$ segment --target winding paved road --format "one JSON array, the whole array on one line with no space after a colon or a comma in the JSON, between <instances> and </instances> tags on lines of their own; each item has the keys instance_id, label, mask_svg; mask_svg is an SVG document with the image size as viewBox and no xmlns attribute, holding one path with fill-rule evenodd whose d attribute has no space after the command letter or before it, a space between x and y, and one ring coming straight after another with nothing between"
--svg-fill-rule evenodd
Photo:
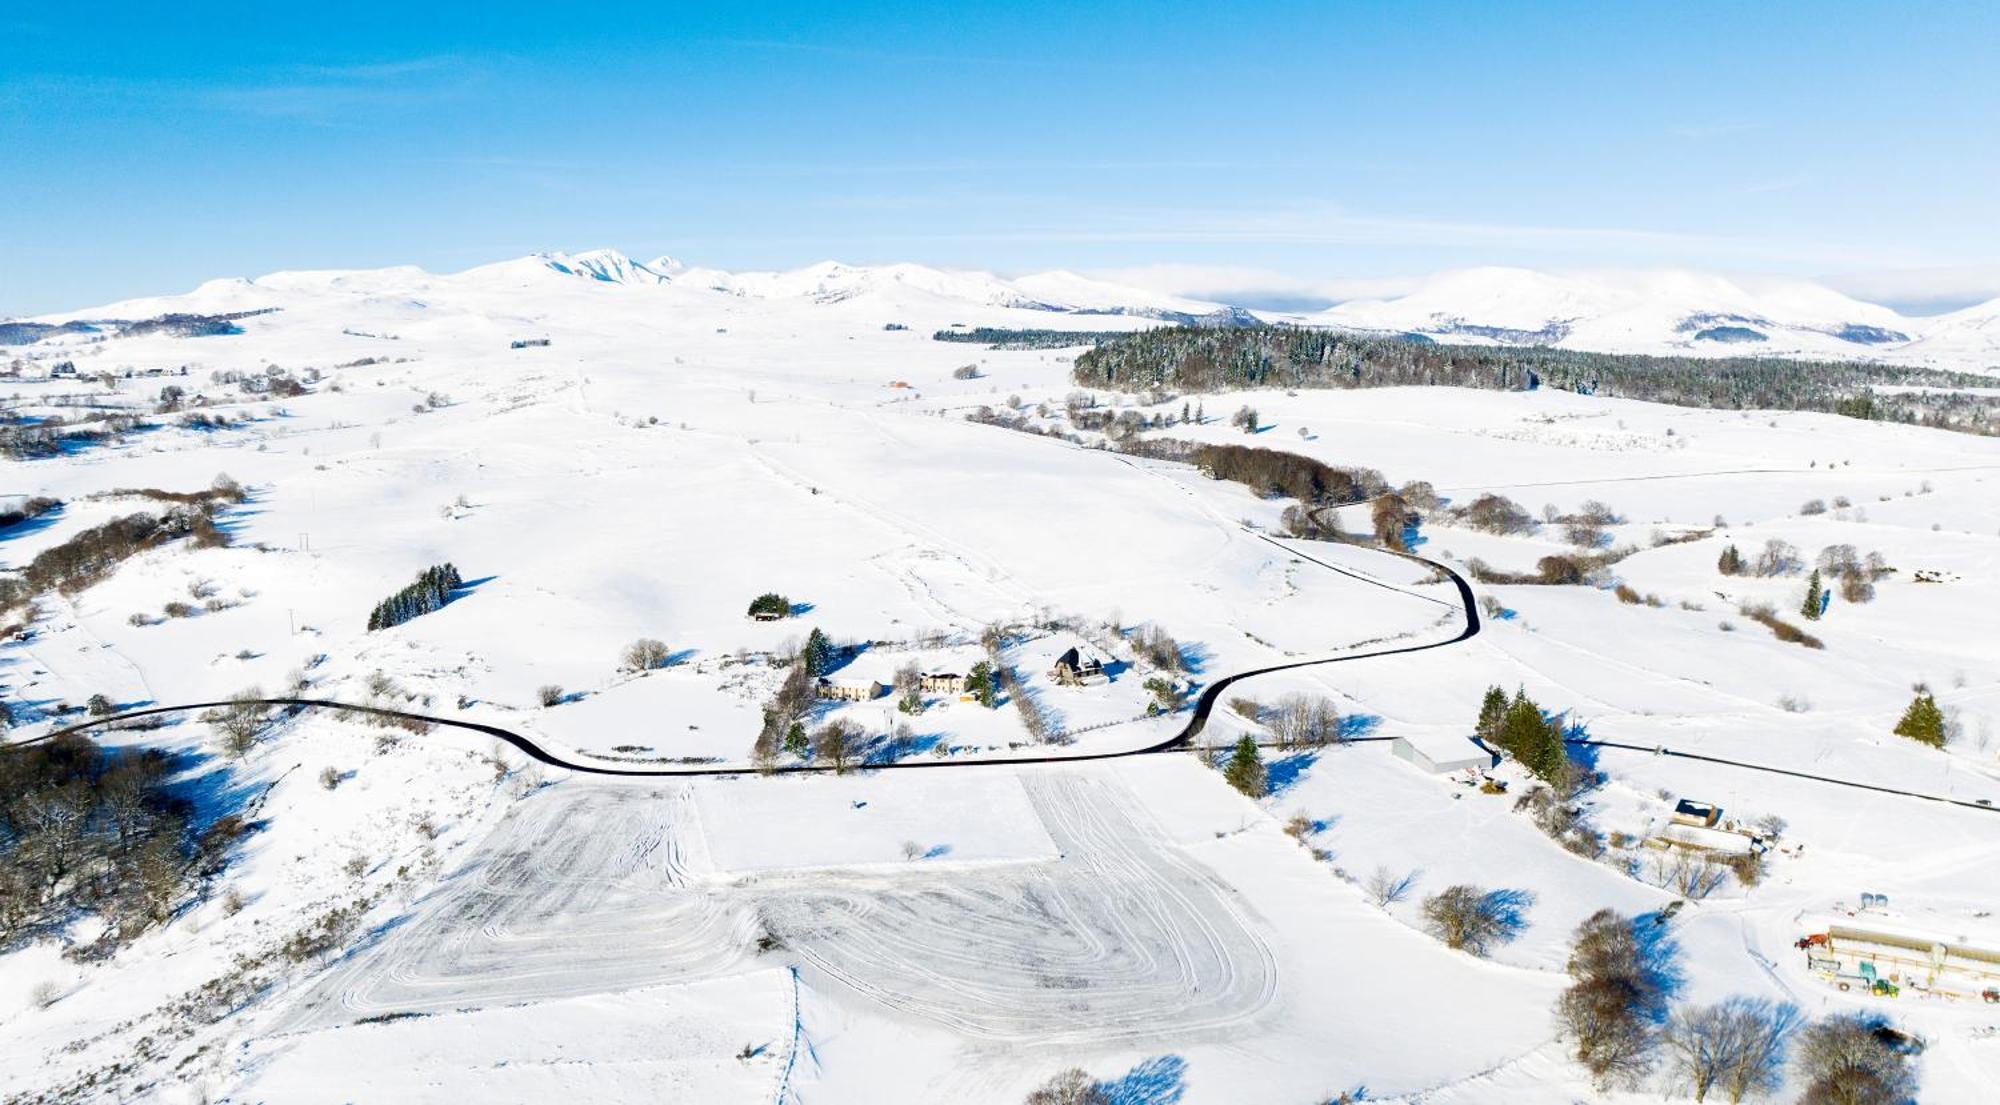
<instances>
[{"instance_id":1,"label":"winding paved road","mask_svg":"<svg viewBox=\"0 0 2000 1105\"><path fill-rule=\"evenodd\" d=\"M246 702L273 707L340 710L477 732L504 742L539 763L587 775L623 777L694 777L757 774L755 767L694 765L648 767L615 765L570 759L554 754L533 739L501 727L480 722L318 699L282 697L248 700L232 700L160 706L113 715L55 731L14 745L23 746L142 718L220 708ZM887 761L856 766L867 771L1080 762L1159 753L1187 747L1202 732L1222 692L1238 681L1277 672L1342 662L1423 651L1455 645L1479 633L1481 625L1472 590L1464 578L1446 566L1415 555L1382 550L1439 571L1455 585L1466 624L1449 639L1303 661L1288 662L1231 674L1207 686L1198 698L1188 723L1178 733L1152 745L1116 751L985 759ZM806 764L775 768L781 774L831 772L832 767ZM1334 571L1385 587L1380 581L1322 561L1312 561Z\"/></svg>"},{"instance_id":2,"label":"winding paved road","mask_svg":"<svg viewBox=\"0 0 2000 1105\"><path fill-rule=\"evenodd\" d=\"M1408 553L1380 550L1436 570L1452 583L1458 594L1464 627L1452 637L1430 642L1272 665L1230 674L1207 686L1197 699L1188 723L1176 734L1152 745L1117 751L986 759L909 760L857 765L857 770L904 770L1082 762L1170 752L1189 747L1203 731L1223 692L1237 682L1279 672L1449 647L1467 641L1482 629L1473 591L1463 576L1444 564ZM538 763L586 775L646 778L710 777L758 774L753 767L690 765L650 767L624 766L568 759L551 752L531 738L492 724L316 699L274 698L254 700L257 704L284 708L341 710L471 731L502 741ZM1673 757L1999 814L2000 807L1984 803L1657 746L1590 739L1574 739L1572 745ZM19 747L140 718L227 707L233 700L155 707L102 718L2 747ZM1309 556L1259 533L1260 539L1322 567L1379 586L1393 585ZM774 768L777 774L826 773L835 769L813 763ZM1364 742L1393 738L1359 738Z\"/></svg>"}]
</instances>

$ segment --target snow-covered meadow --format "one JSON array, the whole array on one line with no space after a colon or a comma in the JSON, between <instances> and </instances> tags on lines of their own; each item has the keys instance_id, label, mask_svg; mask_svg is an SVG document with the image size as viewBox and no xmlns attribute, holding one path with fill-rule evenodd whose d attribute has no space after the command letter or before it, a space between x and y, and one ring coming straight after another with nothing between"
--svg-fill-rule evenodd
<instances>
[{"instance_id":1,"label":"snow-covered meadow","mask_svg":"<svg viewBox=\"0 0 2000 1105\"><path fill-rule=\"evenodd\" d=\"M1565 394L1409 389L1198 396L1210 419L1157 435L1271 447L1430 484L1450 504L1497 492L1538 513L1609 503L1615 579L1655 602L1621 602L1608 587L1474 584L1489 609L1480 634L1458 645L1245 679L1228 694L1269 703L1303 690L1335 701L1352 744L1269 753L1272 793L1255 802L1230 791L1197 751L1055 764L993 763L1149 748L1189 721L1145 683L1179 678L1185 696L1235 672L1454 638L1464 620L1451 585L1373 548L1278 538L1283 506L1192 469L965 420L978 406L1062 409L1073 350L1006 351L930 337L955 325L1114 331L1210 308L1056 279L1022 287L911 268L659 276L601 257L523 259L448 277L409 271L286 274L76 313L81 319L264 309L232 336L52 337L0 391L28 418L105 404L148 410L174 385L232 425L161 424L51 458L7 462L0 492L62 499L60 510L0 534L7 568L149 502L113 489L198 490L226 471L249 495L219 515L229 546L147 551L76 594L48 593L0 656L16 738L75 722L92 694L124 708L215 701L252 687L501 726L575 761L743 770L720 778L595 781L450 728L411 733L313 711L279 720L237 761L192 717L103 739L179 751L208 811L245 810L255 822L204 895L105 960L64 957L91 921L0 951L0 1097L261 1101L384 1099L1015 1102L1059 1068L1081 1065L1129 1102L1315 1102L1365 1086L1371 1100L1561 1102L1599 1098L1565 1054L1550 1016L1574 924L1603 906L1640 914L1674 903L1643 846L1683 796L1790 823L1756 887L1728 881L1674 916L1688 1001L1757 994L1821 1012L1878 1009L1923 1038L1922 1101L1979 1102L2000 1079L2000 1005L1843 994L1813 975L1791 942L1865 891L1977 934L1999 897L2000 699L2000 441L1812 414L1695 410ZM900 666L966 672L988 627L1060 739L1035 741L1015 712L936 692L910 713L889 698L815 705L812 721L855 724L871 756L940 766L837 776L756 775L751 747L788 655L817 627L843 649L836 676L889 684ZM1500 796L1393 756L1393 738L1467 735L1486 687L1520 688L1600 741L1589 816L1627 842L1594 859L1567 852L1513 805L1531 780L1508 763ZM1774 539L1814 556L1844 543L1893 565L1867 604L1832 600L1809 649L1776 638L1739 607L1799 608L1804 575L1720 576L1724 545L1752 554ZM1523 934L1484 960L1448 950L1421 930L1420 899L1458 882L1531 894ZM1501 537L1437 517L1418 527L1418 555L1524 573L1565 545L1558 525ZM446 607L379 633L363 628L374 604L444 561L467 581ZM1918 682L1931 689L1958 732L1941 752L1891 735ZM1104 655L1108 681L1060 686L1049 667L1072 644ZM217 373L260 374L319 374L293 397L249 395ZM295 960L275 950L344 908L335 944ZM620 652L640 637L667 644L664 667L623 671ZM1412 877L1409 895L1380 907L1365 886L1376 870ZM1140 627L1171 634L1185 672L1159 672ZM1203 748L1266 729L1218 708ZM1776 768L1966 802L1957 806L1736 766ZM745 609L767 590L790 599L793 616L759 623ZM1245 403L1267 427L1251 440L1225 420ZM64 359L85 379L43 377Z\"/></svg>"}]
</instances>

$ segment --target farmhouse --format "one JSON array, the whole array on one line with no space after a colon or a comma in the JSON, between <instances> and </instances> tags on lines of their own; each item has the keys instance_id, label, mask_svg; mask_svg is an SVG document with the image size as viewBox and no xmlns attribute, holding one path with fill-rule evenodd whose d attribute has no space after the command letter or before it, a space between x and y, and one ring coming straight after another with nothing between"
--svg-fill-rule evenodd
<instances>
[{"instance_id":1,"label":"farmhouse","mask_svg":"<svg viewBox=\"0 0 2000 1105\"><path fill-rule=\"evenodd\" d=\"M920 690L926 693L960 694L970 689L970 682L967 676L953 672L937 671L926 671L921 673L919 682Z\"/></svg>"},{"instance_id":2,"label":"farmhouse","mask_svg":"<svg viewBox=\"0 0 2000 1105\"><path fill-rule=\"evenodd\" d=\"M1476 739L1452 733L1415 733L1397 736L1392 743L1392 751L1395 756L1429 774L1450 774L1462 771L1484 771L1497 765L1499 756Z\"/></svg>"},{"instance_id":3,"label":"farmhouse","mask_svg":"<svg viewBox=\"0 0 2000 1105\"><path fill-rule=\"evenodd\" d=\"M1086 648L1079 646L1071 646L1056 659L1049 676L1058 684L1065 686L1078 686L1086 683L1106 681L1102 660Z\"/></svg>"},{"instance_id":4,"label":"farmhouse","mask_svg":"<svg viewBox=\"0 0 2000 1105\"><path fill-rule=\"evenodd\" d=\"M840 679L822 677L817 684L818 698L839 701L867 701L883 695L887 689L881 682L868 679Z\"/></svg>"}]
</instances>

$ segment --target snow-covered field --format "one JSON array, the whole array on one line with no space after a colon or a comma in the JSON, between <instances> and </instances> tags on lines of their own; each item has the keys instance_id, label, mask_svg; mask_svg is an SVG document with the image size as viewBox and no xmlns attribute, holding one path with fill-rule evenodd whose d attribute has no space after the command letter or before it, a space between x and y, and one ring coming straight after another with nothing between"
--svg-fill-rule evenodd
<instances>
[{"instance_id":1,"label":"snow-covered field","mask_svg":"<svg viewBox=\"0 0 2000 1105\"><path fill-rule=\"evenodd\" d=\"M1476 584L1490 608L1480 634L1455 646L1297 669L1237 682L1227 697L1328 696L1355 744L1269 754L1272 793L1244 799L1193 753L1026 764L1154 747L1188 724L1187 704L1157 715L1142 625L1179 642L1185 694L1245 670L1453 639L1465 624L1453 586L1374 548L1277 539L1283 506L1190 469L964 420L978 406L1062 409L1073 350L1002 351L930 338L951 325L1115 330L1208 305L1134 299L1075 279L1001 283L911 268L724 275L599 257L525 259L449 277L406 271L289 274L75 313L84 319L279 307L224 337L50 338L0 391L29 418L101 403L147 410L173 385L239 424L159 426L48 459L6 461L0 493L61 498L61 510L0 534L6 568L150 501L96 496L120 488L200 489L224 471L250 493L220 517L228 547L147 551L76 594L49 593L0 658L16 739L51 731L96 693L125 708L212 701L252 687L503 726L570 760L741 773L610 782L543 766L454 728L412 734L313 711L277 721L238 762L192 717L104 739L180 751L209 811L252 809L256 824L207 893L106 960L64 958L92 921L0 951L0 1098L175 1100L1017 1101L1055 1070L1080 1064L1125 1103L1315 1102L1365 1085L1371 1098L1451 1102L1603 1100L1568 1059L1551 1017L1574 924L1603 906L1639 914L1675 902L1642 846L1683 796L1790 823L1762 881L1686 902L1671 923L1693 1002L1740 994L1883 1012L1924 1039L1921 1101L1979 1103L2000 1083L2000 1005L1841 993L1808 971L1792 941L1866 892L1972 930L1999 902L2000 686L2000 441L1816 414L1703 411L1563 394L1410 389L1198 396L1210 419L1156 435L1280 448L1431 484L1450 504L1497 491L1536 513L1609 503L1615 579L1659 602L1622 603L1608 588ZM901 666L966 672L989 625L1057 739L1036 741L1015 712L933 692L910 714L890 699L816 705L812 722L851 721L873 765L898 759L936 768L762 777L751 746L788 654L816 627L845 649L836 677L890 683ZM1528 778L1508 763L1500 796L1398 759L1390 740L1463 736L1488 685L1524 690L1600 741L1590 816L1628 841L1597 860L1571 854L1513 807ZM1770 540L1879 553L1891 567L1866 605L1834 598L1809 649L1777 639L1738 608L1764 601L1795 622L1805 578L1718 575L1725 544L1752 556ZM1481 961L1422 932L1420 899L1456 882L1532 894L1524 933ZM1560 525L1498 537L1434 518L1420 527L1417 554L1522 573L1565 548ZM367 633L368 610L432 564L451 561L468 584L442 610ZM1931 689L1958 731L1942 752L1891 735L1916 682ZM354 911L338 947L292 961L274 949L344 906ZM1108 681L1060 686L1049 667L1072 644L1104 656ZM320 374L293 398L250 395L217 373L267 373ZM1413 876L1410 896L1380 908L1363 889L1375 870ZM667 644L665 667L621 671L621 650L642 636ZM1217 708L1204 745L1268 732ZM1741 763L1957 800L1960 806L1756 770ZM756 623L745 609L766 590L789 598L793 617ZM1247 402L1269 428L1248 439L1224 417ZM114 384L42 377L60 359Z\"/></svg>"}]
</instances>

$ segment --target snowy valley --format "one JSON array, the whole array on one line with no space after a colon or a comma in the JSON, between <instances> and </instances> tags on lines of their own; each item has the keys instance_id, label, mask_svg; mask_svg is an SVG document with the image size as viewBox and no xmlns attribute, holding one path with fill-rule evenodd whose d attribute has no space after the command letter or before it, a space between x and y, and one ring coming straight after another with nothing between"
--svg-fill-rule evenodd
<instances>
[{"instance_id":1,"label":"snowy valley","mask_svg":"<svg viewBox=\"0 0 2000 1105\"><path fill-rule=\"evenodd\" d=\"M1088 350L1155 327L1299 327L1472 345L1696 357L1778 356L1990 375L2000 368L2000 303L1918 318L1799 281L1680 272L1447 272L1402 297L1275 313L1053 272L1016 278L902 265L734 273L604 251L529 256L465 271L290 272L0 324L8 454L0 487L0 679L10 766L0 941L0 1101L1020 1102L1071 1067L1117 1104L1649 1101L1692 1094L1669 1027L1719 1007L1808 1022L1879 1015L1926 1104L1990 1101L2000 1066L2000 437L1806 410L1702 409L1542 388L1105 389L1075 383ZM1615 909L1667 1038L1642 1071L1578 1061L1576 934ZM103 773L69 729L120 759L155 752L152 782L85 815ZM1740 1092L1797 1096L1803 1077L1783 1054ZM160 890L136 902L102 872L154 871Z\"/></svg>"}]
</instances>

